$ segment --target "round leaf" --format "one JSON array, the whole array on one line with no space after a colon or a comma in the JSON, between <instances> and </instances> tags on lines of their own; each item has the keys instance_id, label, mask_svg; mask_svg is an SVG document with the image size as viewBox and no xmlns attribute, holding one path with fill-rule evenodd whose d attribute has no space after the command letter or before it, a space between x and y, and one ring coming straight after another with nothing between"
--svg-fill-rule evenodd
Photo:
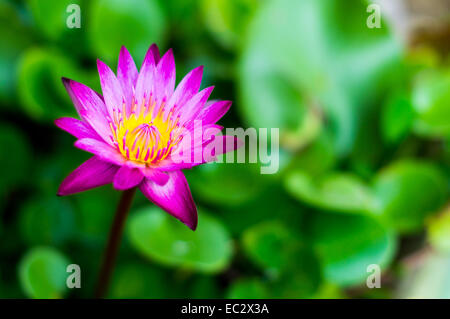
<instances>
[{"instance_id":1,"label":"round leaf","mask_svg":"<svg viewBox=\"0 0 450 319\"><path fill-rule=\"evenodd\" d=\"M257 195L261 188L261 179L259 178L256 165L247 164L215 163L208 163L208 164L197 167L191 171L185 171L194 193L206 201L222 205L231 206L241 204L250 200Z\"/></svg>"},{"instance_id":2,"label":"round leaf","mask_svg":"<svg viewBox=\"0 0 450 319\"><path fill-rule=\"evenodd\" d=\"M227 231L220 222L205 214L199 214L199 223L196 231L194 232L189 229L183 224L168 214L157 208L152 207L144 209L131 216L128 225L128 233L133 247L142 254L147 257L165 265L190 269L201 272L210 273L218 272L224 269L228 264L232 255L232 246L231 239Z\"/></svg>"},{"instance_id":3,"label":"round leaf","mask_svg":"<svg viewBox=\"0 0 450 319\"><path fill-rule=\"evenodd\" d=\"M396 241L394 235L373 219L365 216L356 216L321 213L315 213L308 228L309 229L314 246L317 250L322 264L324 277L330 282L342 286L346 286L358 284L364 282L367 277L367 265L376 264L382 268L388 265L393 258L396 247Z\"/></svg>"},{"instance_id":4,"label":"round leaf","mask_svg":"<svg viewBox=\"0 0 450 319\"><path fill-rule=\"evenodd\" d=\"M74 108L71 104L69 97L64 88L61 82L61 77L65 76L79 80L79 72L75 71L74 67L71 62L61 55L51 51L34 48L27 51L22 57L19 63L18 80L19 97L21 101L21 105L29 116L38 119L54 120L56 117L65 116L74 116L76 113Z\"/></svg>"},{"instance_id":5,"label":"round leaf","mask_svg":"<svg viewBox=\"0 0 450 319\"><path fill-rule=\"evenodd\" d=\"M24 256L19 265L19 277L22 288L27 296L34 298L62 298L67 289L66 282L68 274L66 271L66 267L70 264L67 258L58 251L52 248L41 247L32 249Z\"/></svg>"},{"instance_id":6,"label":"round leaf","mask_svg":"<svg viewBox=\"0 0 450 319\"><path fill-rule=\"evenodd\" d=\"M413 89L412 99L414 108L418 116L414 126L416 132L426 136L450 137L450 109L449 105L450 101L450 70L446 70L441 72L435 71L430 71L420 74Z\"/></svg>"},{"instance_id":7,"label":"round leaf","mask_svg":"<svg viewBox=\"0 0 450 319\"><path fill-rule=\"evenodd\" d=\"M426 217L441 207L444 203L447 197L447 185L440 172L433 165L423 162L407 160L403 160L395 163L380 172L375 181L374 190L376 198L376 211L381 218L391 227L399 231L406 232L416 231L421 228Z\"/></svg>"},{"instance_id":8,"label":"round leaf","mask_svg":"<svg viewBox=\"0 0 450 319\"><path fill-rule=\"evenodd\" d=\"M367 7L364 2L353 3L336 0L307 0L301 1L282 0L265 2L250 24L242 57L239 72L242 103L239 104L246 120L254 127L279 127L282 135L309 123L302 116L307 108L320 108L324 110L328 121L327 129L333 133L335 147L342 153L349 151L357 135L358 121L373 99L387 83L388 74L396 70L392 67L398 64L401 50L400 46L388 32L386 28L370 29L366 27Z\"/></svg>"},{"instance_id":9,"label":"round leaf","mask_svg":"<svg viewBox=\"0 0 450 319\"><path fill-rule=\"evenodd\" d=\"M355 176L343 173L335 173L327 175L321 178L314 178L300 171L295 171L288 174L285 181L285 187L295 197L309 204L323 209L337 211L347 213L358 213L370 211L372 204L372 195L369 188L360 180Z\"/></svg>"}]
</instances>

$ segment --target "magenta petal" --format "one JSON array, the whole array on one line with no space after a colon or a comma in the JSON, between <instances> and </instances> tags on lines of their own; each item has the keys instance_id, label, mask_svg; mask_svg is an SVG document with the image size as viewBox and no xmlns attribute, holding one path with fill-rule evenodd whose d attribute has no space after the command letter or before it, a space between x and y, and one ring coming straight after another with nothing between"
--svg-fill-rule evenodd
<instances>
[{"instance_id":1,"label":"magenta petal","mask_svg":"<svg viewBox=\"0 0 450 319\"><path fill-rule=\"evenodd\" d=\"M197 209L194 202L186 179L184 175L181 171L168 172L169 178L167 183L162 186L146 178L140 185L139 188L146 197L158 206L165 210L185 224L194 231L197 226Z\"/></svg>"},{"instance_id":2,"label":"magenta petal","mask_svg":"<svg viewBox=\"0 0 450 319\"><path fill-rule=\"evenodd\" d=\"M214 88L213 86L204 89L198 93L187 102L185 106L181 107L178 111L180 116L180 124L185 124L188 120L193 120L197 117L199 113L206 103Z\"/></svg>"},{"instance_id":3,"label":"magenta petal","mask_svg":"<svg viewBox=\"0 0 450 319\"><path fill-rule=\"evenodd\" d=\"M198 165L216 160L216 156L232 151L236 150L244 145L243 141L234 136L224 136L220 135L213 138L199 146L195 146L191 151L191 159L195 159L195 153L198 152L202 155L202 160L197 162L193 161L188 163L179 162L175 162L170 158L164 160L158 163L158 169L163 170L168 172L173 171L184 169L189 169ZM208 147L208 152L204 152L206 147ZM178 154L174 153L174 157Z\"/></svg>"},{"instance_id":4,"label":"magenta petal","mask_svg":"<svg viewBox=\"0 0 450 319\"><path fill-rule=\"evenodd\" d=\"M131 107L135 87L138 75L138 71L134 61L128 50L123 45L120 51L118 63L117 74L117 78L121 86L127 105L128 109L132 108Z\"/></svg>"},{"instance_id":5,"label":"magenta petal","mask_svg":"<svg viewBox=\"0 0 450 319\"><path fill-rule=\"evenodd\" d=\"M158 46L156 44L152 44L149 50L151 51L149 52L152 52L154 58L155 64L158 64L160 60L160 52Z\"/></svg>"},{"instance_id":6,"label":"magenta petal","mask_svg":"<svg viewBox=\"0 0 450 319\"><path fill-rule=\"evenodd\" d=\"M201 83L203 72L203 66L194 69L185 76L178 85L174 92L170 98L168 103L167 112L174 107L177 109L181 107L195 95L199 91Z\"/></svg>"},{"instance_id":7,"label":"magenta petal","mask_svg":"<svg viewBox=\"0 0 450 319\"><path fill-rule=\"evenodd\" d=\"M92 153L97 156L101 159L107 162L118 165L123 165L127 160L120 154L121 153L111 146L101 141L93 139L87 138L82 138L84 139L77 140L74 145L78 148L88 152Z\"/></svg>"},{"instance_id":8,"label":"magenta petal","mask_svg":"<svg viewBox=\"0 0 450 319\"><path fill-rule=\"evenodd\" d=\"M166 103L168 99L173 93L174 91L176 77L175 66L175 62L173 52L171 49L162 57L156 68L155 77L155 97L158 101L158 105L162 103L163 99Z\"/></svg>"},{"instance_id":9,"label":"magenta petal","mask_svg":"<svg viewBox=\"0 0 450 319\"><path fill-rule=\"evenodd\" d=\"M206 145L211 146L218 146L214 148L215 150L215 156L227 153L235 150L243 146L244 142L235 136L230 136L224 135L226 136L217 136L205 145L202 147L206 147Z\"/></svg>"},{"instance_id":10,"label":"magenta petal","mask_svg":"<svg viewBox=\"0 0 450 319\"><path fill-rule=\"evenodd\" d=\"M119 167L103 161L96 157L93 157L82 164L69 175L61 184L58 191L58 196L64 196L84 191L93 188L108 184L112 182L115 175L119 168Z\"/></svg>"},{"instance_id":11,"label":"magenta petal","mask_svg":"<svg viewBox=\"0 0 450 319\"><path fill-rule=\"evenodd\" d=\"M141 170L145 177L160 185L162 185L166 184L169 178L169 176L164 172L153 168L147 167L142 167Z\"/></svg>"},{"instance_id":12,"label":"magenta petal","mask_svg":"<svg viewBox=\"0 0 450 319\"><path fill-rule=\"evenodd\" d=\"M155 62L152 50L150 48L146 54L140 71L136 82L135 97L137 102L138 108L140 108L143 101L144 101L144 96L147 103L154 89L155 67ZM139 113L139 109L136 112Z\"/></svg>"},{"instance_id":13,"label":"magenta petal","mask_svg":"<svg viewBox=\"0 0 450 319\"><path fill-rule=\"evenodd\" d=\"M138 168L134 168L125 166L121 166L114 178L113 185L115 189L120 190L126 190L136 186L141 183L144 177L140 170Z\"/></svg>"},{"instance_id":14,"label":"magenta petal","mask_svg":"<svg viewBox=\"0 0 450 319\"><path fill-rule=\"evenodd\" d=\"M100 96L95 91L84 85L75 81L63 78L62 81L72 100L81 118L91 126L105 142L112 143L112 135L110 127L106 119L108 114L104 103Z\"/></svg>"},{"instance_id":15,"label":"magenta petal","mask_svg":"<svg viewBox=\"0 0 450 319\"><path fill-rule=\"evenodd\" d=\"M111 120L114 119L113 112L114 111L118 112L122 110L123 103L125 100L122 90L121 86L113 71L103 62L101 60L97 60L97 64L103 95L104 100Z\"/></svg>"},{"instance_id":16,"label":"magenta petal","mask_svg":"<svg viewBox=\"0 0 450 319\"><path fill-rule=\"evenodd\" d=\"M86 123L77 119L72 118L68 117L64 117L55 120L55 125L61 129L65 131L79 139L86 138L101 139L101 137Z\"/></svg>"},{"instance_id":17,"label":"magenta petal","mask_svg":"<svg viewBox=\"0 0 450 319\"><path fill-rule=\"evenodd\" d=\"M203 109L200 112L197 119L201 120L203 125L211 124L215 123L227 113L233 103L230 101L219 101L209 105L208 105Z\"/></svg>"}]
</instances>

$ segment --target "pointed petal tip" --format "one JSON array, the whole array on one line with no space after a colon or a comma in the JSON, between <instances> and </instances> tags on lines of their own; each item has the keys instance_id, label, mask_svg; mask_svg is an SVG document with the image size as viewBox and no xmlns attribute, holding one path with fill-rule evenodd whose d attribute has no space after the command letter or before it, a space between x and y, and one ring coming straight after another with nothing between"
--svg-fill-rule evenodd
<instances>
[{"instance_id":1,"label":"pointed petal tip","mask_svg":"<svg viewBox=\"0 0 450 319\"><path fill-rule=\"evenodd\" d=\"M202 66L199 66L193 69L193 73L194 72L198 73L203 74L204 69L204 65L200 65Z\"/></svg>"},{"instance_id":2,"label":"pointed petal tip","mask_svg":"<svg viewBox=\"0 0 450 319\"><path fill-rule=\"evenodd\" d=\"M127 56L131 57L131 55L129 51L125 46L126 45L122 45L120 49L119 56L119 61L122 57L122 59L125 57L129 57Z\"/></svg>"},{"instance_id":3,"label":"pointed petal tip","mask_svg":"<svg viewBox=\"0 0 450 319\"><path fill-rule=\"evenodd\" d=\"M103 61L97 58L96 60L97 68L104 68L106 65Z\"/></svg>"},{"instance_id":4,"label":"pointed petal tip","mask_svg":"<svg viewBox=\"0 0 450 319\"><path fill-rule=\"evenodd\" d=\"M63 84L66 89L66 90L70 90L71 86L71 83L74 81L70 79L65 77L61 77L62 84Z\"/></svg>"},{"instance_id":5,"label":"pointed petal tip","mask_svg":"<svg viewBox=\"0 0 450 319\"><path fill-rule=\"evenodd\" d=\"M195 219L196 220L191 223L185 223L192 231L196 231L198 224L198 218L196 217ZM195 215L197 216L197 214Z\"/></svg>"}]
</instances>

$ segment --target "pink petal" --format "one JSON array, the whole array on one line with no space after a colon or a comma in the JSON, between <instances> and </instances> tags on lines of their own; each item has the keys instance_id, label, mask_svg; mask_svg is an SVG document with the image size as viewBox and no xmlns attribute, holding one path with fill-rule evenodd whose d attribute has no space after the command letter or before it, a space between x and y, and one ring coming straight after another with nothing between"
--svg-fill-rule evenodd
<instances>
[{"instance_id":1,"label":"pink petal","mask_svg":"<svg viewBox=\"0 0 450 319\"><path fill-rule=\"evenodd\" d=\"M173 94L174 90L176 77L175 66L175 62L172 49L170 49L162 58L158 64L156 68L155 77L155 87L154 96L157 101L157 105L160 106L163 101L167 102L169 97Z\"/></svg>"},{"instance_id":2,"label":"pink petal","mask_svg":"<svg viewBox=\"0 0 450 319\"><path fill-rule=\"evenodd\" d=\"M169 176L164 172L154 168L146 167L142 167L141 170L142 174L147 178L160 185L162 185L166 184L169 178Z\"/></svg>"},{"instance_id":3,"label":"pink petal","mask_svg":"<svg viewBox=\"0 0 450 319\"><path fill-rule=\"evenodd\" d=\"M85 85L69 79L63 78L62 81L72 100L81 118L91 126L105 142L112 144L112 133L107 120L107 112L105 104L99 95L94 91Z\"/></svg>"},{"instance_id":4,"label":"pink petal","mask_svg":"<svg viewBox=\"0 0 450 319\"><path fill-rule=\"evenodd\" d=\"M61 129L65 131L79 139L86 138L101 139L101 137L86 123L77 119L68 117L63 117L55 120L55 125Z\"/></svg>"},{"instance_id":5,"label":"pink petal","mask_svg":"<svg viewBox=\"0 0 450 319\"><path fill-rule=\"evenodd\" d=\"M162 186L146 178L140 185L139 188L146 197L158 206L165 210L185 224L194 231L197 226L197 210L190 191L189 186L185 177L181 171L168 172L169 178L167 183Z\"/></svg>"},{"instance_id":6,"label":"pink petal","mask_svg":"<svg viewBox=\"0 0 450 319\"><path fill-rule=\"evenodd\" d=\"M154 58L155 64L159 64L158 63L160 60L160 52L158 46L156 44L152 44L149 50L152 52Z\"/></svg>"},{"instance_id":7,"label":"pink petal","mask_svg":"<svg viewBox=\"0 0 450 319\"><path fill-rule=\"evenodd\" d=\"M100 60L97 60L97 64L103 95L106 106L111 119L115 119L114 114L120 112L123 108L123 104L125 100L122 90L121 84L119 82L114 73L105 63Z\"/></svg>"},{"instance_id":8,"label":"pink petal","mask_svg":"<svg viewBox=\"0 0 450 319\"><path fill-rule=\"evenodd\" d=\"M119 168L119 167L103 161L94 156L82 164L69 175L61 184L58 191L58 196L64 196L84 191L93 188L108 184L112 182L115 175Z\"/></svg>"},{"instance_id":9,"label":"pink petal","mask_svg":"<svg viewBox=\"0 0 450 319\"><path fill-rule=\"evenodd\" d=\"M127 110L130 110L133 98L135 85L137 80L138 75L138 71L134 61L128 50L123 45L120 51L117 72L117 78L122 88L123 93L127 104Z\"/></svg>"},{"instance_id":10,"label":"pink petal","mask_svg":"<svg viewBox=\"0 0 450 319\"><path fill-rule=\"evenodd\" d=\"M234 136L223 136L221 135L207 141L200 146L195 146L191 151L190 158L193 160L190 162L182 162L174 161L173 158L177 156L178 152L182 150L181 148L174 152L171 157L162 161L158 163L158 169L166 171L171 171L185 169L189 169L196 166L209 162L214 161L218 155L224 154L237 149L244 145L243 141ZM196 152L200 152L202 156L202 161L195 161L195 156Z\"/></svg>"},{"instance_id":11,"label":"pink petal","mask_svg":"<svg viewBox=\"0 0 450 319\"><path fill-rule=\"evenodd\" d=\"M126 161L125 157L115 148L101 141L89 138L82 138L84 139L77 140L74 145L79 148L85 151L92 153L97 156L101 159L107 162L118 165L123 165Z\"/></svg>"},{"instance_id":12,"label":"pink petal","mask_svg":"<svg viewBox=\"0 0 450 319\"><path fill-rule=\"evenodd\" d=\"M150 48L147 52L145 57L139 74L137 80L136 85L135 96L137 104L138 109L137 110L138 115L141 107L145 96L145 103L148 103L150 97L154 89L155 67L155 63L152 49Z\"/></svg>"},{"instance_id":13,"label":"pink petal","mask_svg":"<svg viewBox=\"0 0 450 319\"><path fill-rule=\"evenodd\" d=\"M221 118L227 113L233 103L230 101L217 101L219 102L215 102L212 104L207 106L199 112L197 119L202 120L203 125L216 123Z\"/></svg>"},{"instance_id":14,"label":"pink petal","mask_svg":"<svg viewBox=\"0 0 450 319\"><path fill-rule=\"evenodd\" d=\"M178 85L168 102L166 112L168 112L173 108L177 109L181 107L195 95L199 90L201 83L203 71L203 66L194 69L186 75Z\"/></svg>"},{"instance_id":15,"label":"pink petal","mask_svg":"<svg viewBox=\"0 0 450 319\"><path fill-rule=\"evenodd\" d=\"M214 88L213 86L207 88L203 90L198 93L193 97L183 106L178 110L178 114L180 114L180 124L182 125L189 121L189 120L193 120L197 117L199 113L206 103Z\"/></svg>"},{"instance_id":16,"label":"pink petal","mask_svg":"<svg viewBox=\"0 0 450 319\"><path fill-rule=\"evenodd\" d=\"M144 177L140 170L137 168L132 168L125 165L120 167L114 178L113 185L115 189L120 190L126 190L134 187L141 183Z\"/></svg>"}]
</instances>

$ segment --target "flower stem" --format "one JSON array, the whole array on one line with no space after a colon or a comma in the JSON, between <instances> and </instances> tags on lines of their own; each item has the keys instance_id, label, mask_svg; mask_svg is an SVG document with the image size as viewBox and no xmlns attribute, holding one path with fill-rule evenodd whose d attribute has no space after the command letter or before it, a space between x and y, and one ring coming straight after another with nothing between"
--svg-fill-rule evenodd
<instances>
[{"instance_id":1,"label":"flower stem","mask_svg":"<svg viewBox=\"0 0 450 319\"><path fill-rule=\"evenodd\" d=\"M113 223L111 228L107 245L104 255L102 264L95 293L95 298L104 298L107 292L112 274L114 269L117 254L120 244L124 226L136 189L135 187L127 190L123 191L119 204L117 208Z\"/></svg>"}]
</instances>

